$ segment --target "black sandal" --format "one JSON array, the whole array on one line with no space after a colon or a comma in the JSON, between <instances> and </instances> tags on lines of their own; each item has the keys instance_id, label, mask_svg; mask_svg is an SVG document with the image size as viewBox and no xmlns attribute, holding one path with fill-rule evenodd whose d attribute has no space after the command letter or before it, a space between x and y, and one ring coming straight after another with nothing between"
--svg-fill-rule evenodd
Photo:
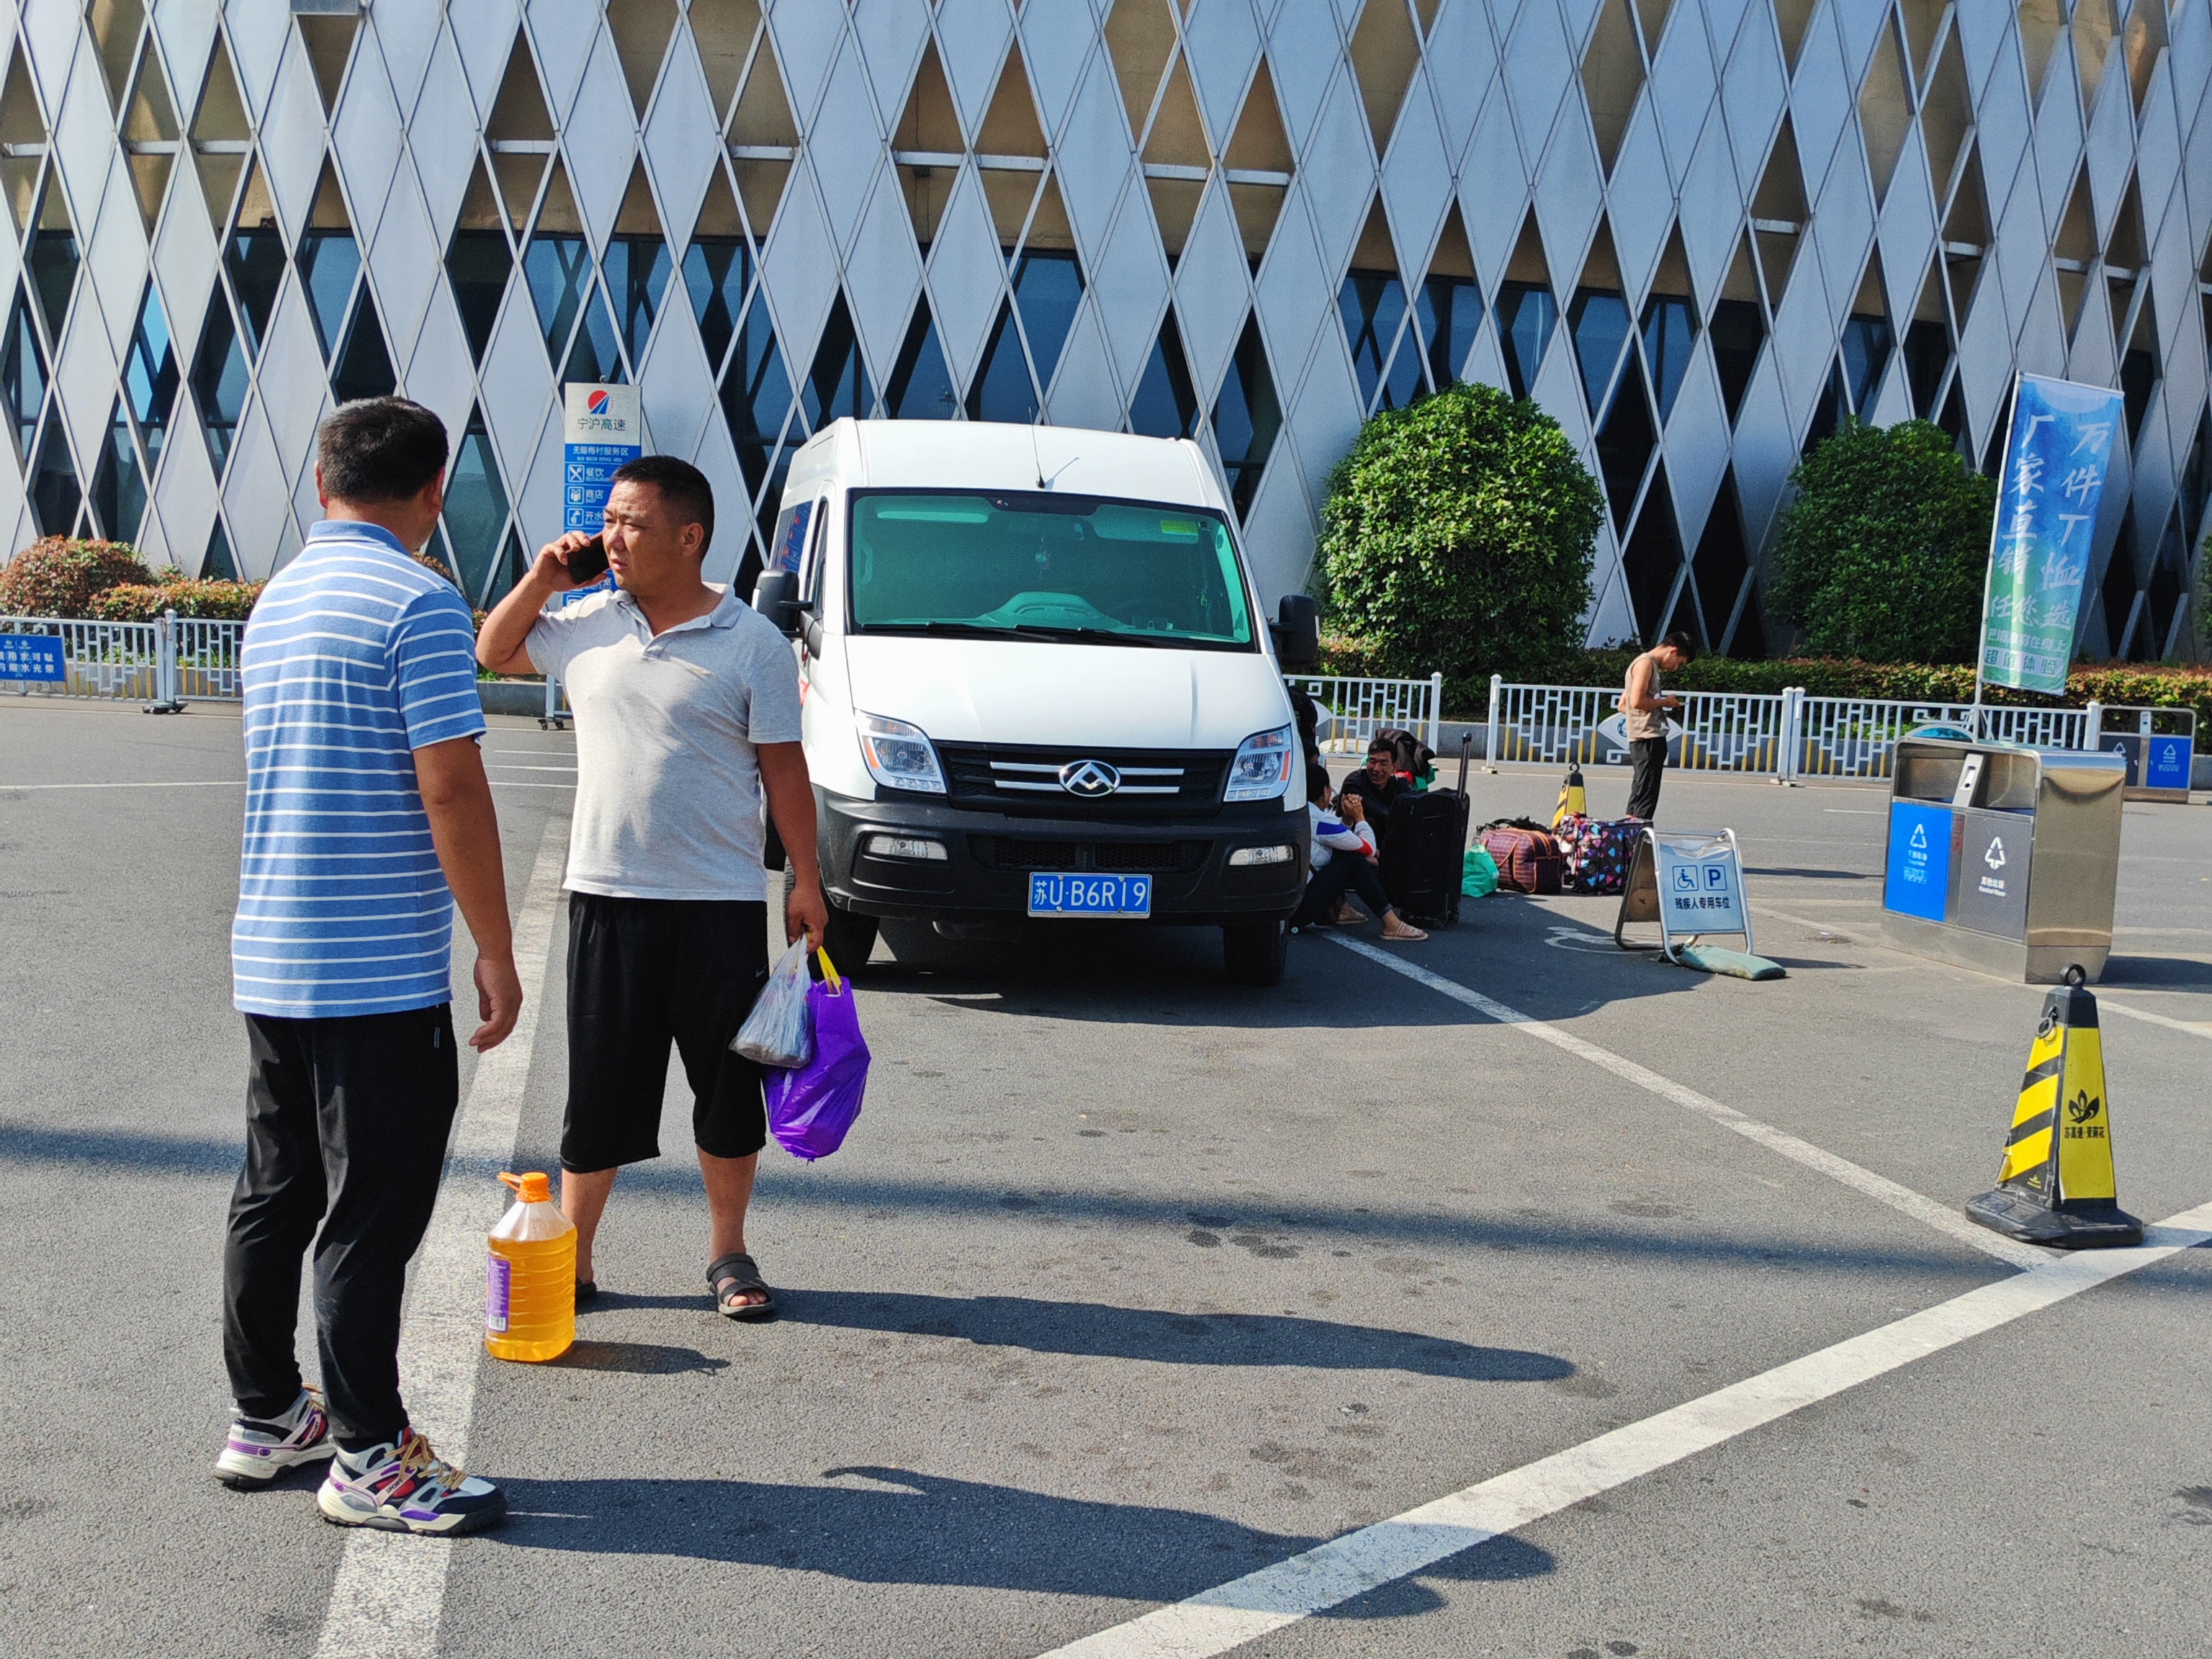
<instances>
[{"instance_id":1,"label":"black sandal","mask_svg":"<svg viewBox=\"0 0 2212 1659\"><path fill-rule=\"evenodd\" d=\"M750 1255L737 1251L718 1259L708 1268L707 1279L715 1300L716 1310L726 1318L749 1322L774 1319L778 1310L774 1293L766 1284ZM759 1291L764 1299L757 1303L736 1299L750 1291ZM724 1290L724 1281L729 1281L729 1289Z\"/></svg>"}]
</instances>

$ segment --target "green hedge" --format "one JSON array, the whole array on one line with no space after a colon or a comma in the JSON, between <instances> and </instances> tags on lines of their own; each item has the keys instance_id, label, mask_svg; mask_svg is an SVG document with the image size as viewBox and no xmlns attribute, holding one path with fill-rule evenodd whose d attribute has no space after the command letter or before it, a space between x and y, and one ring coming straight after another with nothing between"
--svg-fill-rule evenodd
<instances>
[{"instance_id":1,"label":"green hedge","mask_svg":"<svg viewBox=\"0 0 2212 1659\"><path fill-rule=\"evenodd\" d=\"M1776 694L1795 685L1821 696L1858 696L1908 702L1971 702L1974 678L1972 665L1878 663L1820 658L1744 660L1705 655L1665 677L1669 690ZM2212 749L2212 668L2200 666L2082 664L2073 668L2063 698L1994 687L1984 690L1987 702L2025 706L2082 705L2094 699L2108 705L2189 708L2196 711L2205 745ZM1620 686L1636 650L1628 647L1565 653L1510 678L1517 682L1566 685ZM1448 719L1480 720L1488 713L1488 675L1446 678L1443 700ZM1352 675L1379 674L1374 658L1358 641L1333 636L1323 640L1324 672Z\"/></svg>"},{"instance_id":2,"label":"green hedge","mask_svg":"<svg viewBox=\"0 0 2212 1659\"><path fill-rule=\"evenodd\" d=\"M94 619L123 622L151 621L168 609L185 618L245 621L265 584L221 580L179 579L155 585L127 583L112 586L94 597L85 612Z\"/></svg>"}]
</instances>

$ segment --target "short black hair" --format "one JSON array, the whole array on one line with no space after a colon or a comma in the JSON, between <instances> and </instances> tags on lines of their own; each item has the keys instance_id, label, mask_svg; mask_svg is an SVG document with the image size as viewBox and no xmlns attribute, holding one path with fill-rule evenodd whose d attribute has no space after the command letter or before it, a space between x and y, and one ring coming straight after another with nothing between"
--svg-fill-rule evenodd
<instances>
[{"instance_id":1,"label":"short black hair","mask_svg":"<svg viewBox=\"0 0 2212 1659\"><path fill-rule=\"evenodd\" d=\"M1390 740L1378 737L1370 740L1366 751L1368 757L1371 758L1378 755L1388 756L1395 761L1396 755L1396 744Z\"/></svg>"},{"instance_id":2,"label":"short black hair","mask_svg":"<svg viewBox=\"0 0 2212 1659\"><path fill-rule=\"evenodd\" d=\"M702 555L711 543L714 527L714 505L712 487L704 474L690 464L671 455L641 456L620 466L612 475L611 483L633 483L653 487L679 526L697 522L702 528Z\"/></svg>"},{"instance_id":3,"label":"short black hair","mask_svg":"<svg viewBox=\"0 0 2212 1659\"><path fill-rule=\"evenodd\" d=\"M324 494L334 500L360 505L403 501L411 498L444 474L450 445L444 424L434 412L415 402L395 396L357 400L341 404L319 428L317 457Z\"/></svg>"},{"instance_id":4,"label":"short black hair","mask_svg":"<svg viewBox=\"0 0 2212 1659\"><path fill-rule=\"evenodd\" d=\"M1308 797L1309 802L1317 803L1328 793L1331 787L1326 767L1318 763L1317 759L1310 759L1308 771L1309 791Z\"/></svg>"},{"instance_id":5,"label":"short black hair","mask_svg":"<svg viewBox=\"0 0 2212 1659\"><path fill-rule=\"evenodd\" d=\"M1661 644L1676 651L1686 661L1694 659L1697 654L1697 647L1693 637L1687 631L1677 629L1666 635Z\"/></svg>"}]
</instances>

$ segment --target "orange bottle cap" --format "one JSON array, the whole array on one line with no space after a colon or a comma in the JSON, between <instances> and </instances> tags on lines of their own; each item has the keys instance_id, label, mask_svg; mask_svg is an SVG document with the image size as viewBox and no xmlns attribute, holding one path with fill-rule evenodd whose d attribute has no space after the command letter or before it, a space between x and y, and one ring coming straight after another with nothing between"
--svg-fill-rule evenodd
<instances>
[{"instance_id":1,"label":"orange bottle cap","mask_svg":"<svg viewBox=\"0 0 2212 1659\"><path fill-rule=\"evenodd\" d=\"M501 1171L498 1178L514 1190L520 1200L525 1203L550 1202L550 1176L543 1171L532 1171L518 1175Z\"/></svg>"}]
</instances>

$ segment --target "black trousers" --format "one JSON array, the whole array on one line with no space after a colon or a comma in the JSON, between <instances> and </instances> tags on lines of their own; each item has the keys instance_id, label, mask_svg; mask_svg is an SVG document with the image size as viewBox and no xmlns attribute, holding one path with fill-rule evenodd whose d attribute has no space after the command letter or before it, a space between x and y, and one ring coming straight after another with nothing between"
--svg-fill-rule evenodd
<instances>
[{"instance_id":1,"label":"black trousers","mask_svg":"<svg viewBox=\"0 0 2212 1659\"><path fill-rule=\"evenodd\" d=\"M1633 739L1629 745L1632 758L1632 787L1626 810L1626 816L1649 822L1655 820L1667 755L1668 740L1662 738Z\"/></svg>"},{"instance_id":2,"label":"black trousers","mask_svg":"<svg viewBox=\"0 0 2212 1659\"><path fill-rule=\"evenodd\" d=\"M1324 919L1347 890L1355 893L1379 919L1390 905L1379 874L1364 856L1352 852L1334 852L1328 863L1314 872L1290 925L1300 927Z\"/></svg>"},{"instance_id":3,"label":"black trousers","mask_svg":"<svg viewBox=\"0 0 2212 1659\"><path fill-rule=\"evenodd\" d=\"M247 1154L230 1206L225 1253L224 1354L234 1398L244 1415L267 1419L289 1410L302 1386L295 1340L302 1258L312 1243L320 1370L333 1436L349 1451L398 1438L408 1425L398 1388L398 1352L406 1270L429 1221L458 1097L458 1072L449 1005L403 1012L353 1018L287 1018L248 1014Z\"/></svg>"}]
</instances>

